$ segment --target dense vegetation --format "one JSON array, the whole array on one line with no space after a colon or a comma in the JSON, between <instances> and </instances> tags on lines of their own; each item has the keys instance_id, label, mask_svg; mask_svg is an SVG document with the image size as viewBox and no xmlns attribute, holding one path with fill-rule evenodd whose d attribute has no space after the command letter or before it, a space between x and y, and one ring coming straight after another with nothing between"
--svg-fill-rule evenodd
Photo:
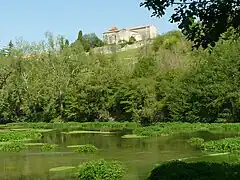
<instances>
[{"instance_id":1,"label":"dense vegetation","mask_svg":"<svg viewBox=\"0 0 240 180\"><path fill-rule=\"evenodd\" d=\"M0 135L0 142L4 142L17 141L30 140L35 139L33 140L40 139L42 135L43 134L33 131L22 132L14 131L7 131L5 132L1 132Z\"/></svg>"},{"instance_id":2,"label":"dense vegetation","mask_svg":"<svg viewBox=\"0 0 240 180\"><path fill-rule=\"evenodd\" d=\"M80 180L84 180L88 179L95 180L103 180L101 179L108 180L118 180L122 179L123 176L125 171L124 170L123 166L119 162L113 161L107 161L103 159L99 159L101 160L95 160L84 163L86 164L81 164L78 168L78 173L77 171L78 179Z\"/></svg>"},{"instance_id":3,"label":"dense vegetation","mask_svg":"<svg viewBox=\"0 0 240 180\"><path fill-rule=\"evenodd\" d=\"M228 164L222 163L224 164L205 162L187 163L179 161L174 161L172 162L168 162L160 165L153 169L149 177L148 176L148 180L174 180L178 179L197 180L206 180L210 179L227 180L229 179L236 180L240 178L240 165Z\"/></svg>"},{"instance_id":4,"label":"dense vegetation","mask_svg":"<svg viewBox=\"0 0 240 180\"><path fill-rule=\"evenodd\" d=\"M195 0L191 1L181 0L142 0L141 6L146 7L147 9L152 11L152 16L161 17L165 15L167 10L174 7L171 17L169 20L172 23L178 23L178 28L182 30L183 34L190 40L194 42L194 47L198 48L201 47L206 48L215 46L217 42L221 37L224 33L226 33L230 27L235 37L239 37L239 28L240 24L238 20L240 16L240 2L237 0L221 0L223 1L215 0Z\"/></svg>"},{"instance_id":5,"label":"dense vegetation","mask_svg":"<svg viewBox=\"0 0 240 180\"><path fill-rule=\"evenodd\" d=\"M20 142L9 142L11 143L7 143L0 145L0 152L21 152L27 149L27 147L24 143Z\"/></svg>"},{"instance_id":6,"label":"dense vegetation","mask_svg":"<svg viewBox=\"0 0 240 180\"><path fill-rule=\"evenodd\" d=\"M58 38L48 35L47 42L43 42L32 44L25 42L16 42L10 50L10 56L0 56L1 67L0 76L0 123L13 122L66 122L70 121L81 122L104 121L132 121L147 124L158 122L174 121L211 123L216 122L238 122L240 114L239 87L240 73L239 69L240 45L239 41L220 41L211 54L204 50L192 51L190 42L186 41L180 32L174 31L156 38L152 45L143 48L130 59L119 58L118 54L108 55L97 54L90 50L90 54L86 54L80 42L74 45L61 47L62 38ZM32 53L27 58L23 53Z\"/></svg>"},{"instance_id":7,"label":"dense vegetation","mask_svg":"<svg viewBox=\"0 0 240 180\"><path fill-rule=\"evenodd\" d=\"M240 151L240 139L239 137L237 138L227 138L214 141L209 141L202 144L202 148L204 151L215 152L223 153L228 152L239 153Z\"/></svg>"},{"instance_id":8,"label":"dense vegetation","mask_svg":"<svg viewBox=\"0 0 240 180\"><path fill-rule=\"evenodd\" d=\"M188 144L198 149L200 149L205 152L225 153L232 153L239 154L240 150L240 140L239 136L237 137L233 137L220 139L216 140L206 141L202 138L192 138L187 141Z\"/></svg>"},{"instance_id":9,"label":"dense vegetation","mask_svg":"<svg viewBox=\"0 0 240 180\"><path fill-rule=\"evenodd\" d=\"M0 130L0 152L19 152L27 150L27 146L24 142L31 140L37 140L41 139L42 135L41 133L35 131L29 130L31 131L10 131L6 130L2 132Z\"/></svg>"}]
</instances>

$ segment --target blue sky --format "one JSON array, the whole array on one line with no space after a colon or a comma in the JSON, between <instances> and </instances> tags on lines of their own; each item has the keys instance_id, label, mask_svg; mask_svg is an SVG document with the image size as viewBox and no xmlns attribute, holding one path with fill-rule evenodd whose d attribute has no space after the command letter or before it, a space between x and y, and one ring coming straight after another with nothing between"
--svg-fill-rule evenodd
<instances>
[{"instance_id":1,"label":"blue sky","mask_svg":"<svg viewBox=\"0 0 240 180\"><path fill-rule=\"evenodd\" d=\"M138 7L142 0L68 0L70 1L62 0L2 0L0 14L1 19L0 36L0 46L6 45L11 39L13 40L16 38L21 37L25 40L30 41L38 41L44 39L44 32L49 31L56 35L63 35L71 41L75 40L79 30L83 30L83 33L88 33L95 32L98 36L102 37L102 33L110 28L110 27L115 26L119 28L150 24L154 24L158 29L158 33L163 33L177 28L177 26L169 23L168 20L171 14L171 10L168 11L164 17L160 19L156 18L151 18L150 13L147 9Z\"/></svg>"}]
</instances>

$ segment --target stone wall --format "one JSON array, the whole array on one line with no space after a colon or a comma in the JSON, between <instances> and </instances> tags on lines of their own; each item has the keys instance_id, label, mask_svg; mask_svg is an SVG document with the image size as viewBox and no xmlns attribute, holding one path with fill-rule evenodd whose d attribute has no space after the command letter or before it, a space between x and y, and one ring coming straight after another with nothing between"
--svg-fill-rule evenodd
<instances>
[{"instance_id":1,"label":"stone wall","mask_svg":"<svg viewBox=\"0 0 240 180\"><path fill-rule=\"evenodd\" d=\"M93 51L97 53L109 54L111 53L125 51L133 49L136 49L144 46L146 42L148 44L152 42L151 40L147 40L149 41L144 42L146 41L139 41L133 44L124 46L125 47L121 47L121 45L110 45L102 47L94 48Z\"/></svg>"}]
</instances>

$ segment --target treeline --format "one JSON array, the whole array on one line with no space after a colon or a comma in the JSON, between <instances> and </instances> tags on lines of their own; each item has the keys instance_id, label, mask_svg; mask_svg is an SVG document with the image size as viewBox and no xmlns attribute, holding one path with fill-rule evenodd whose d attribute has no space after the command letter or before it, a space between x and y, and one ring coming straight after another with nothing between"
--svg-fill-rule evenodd
<instances>
[{"instance_id":1,"label":"treeline","mask_svg":"<svg viewBox=\"0 0 240 180\"><path fill-rule=\"evenodd\" d=\"M63 50L63 48L68 47L74 47L78 46L79 42L81 44L83 49L85 52L89 52L92 49L97 47L101 47L105 45L105 44L95 33L91 33L83 34L82 30L80 30L77 35L77 37L75 41L71 43L70 43L68 39L67 39L62 36L58 36L57 38L57 42L54 42L54 38L52 33L48 32L45 33L45 37L49 38L48 39L48 44L45 44L45 46L51 46L53 51L54 48L54 43L57 43L58 47L58 49ZM7 47L1 48L0 51L0 56L6 56L10 55L11 50L14 48L14 45L12 40L10 40ZM34 49L38 51L38 50L42 49L44 45L42 44L45 42L41 42L36 44L35 43L30 46L32 46L30 52L27 53L33 53L32 50ZM17 41L18 43L18 47L23 45L27 43L27 44L29 44L21 39ZM22 51L26 50L28 49L21 48ZM28 45L27 48L30 48ZM42 46L40 49L39 46Z\"/></svg>"},{"instance_id":2,"label":"treeline","mask_svg":"<svg viewBox=\"0 0 240 180\"><path fill-rule=\"evenodd\" d=\"M2 63L0 73L0 109L1 123L22 121L29 122L37 122L42 121L46 122L67 121L85 122L90 121L134 121L149 124L157 122L177 121L194 122L238 122L240 115L240 45L239 41L221 40L215 48L210 53L206 50L191 50L191 43L186 41L180 32L174 31L156 38L152 44L139 50L133 59L120 59L116 53L111 56L91 53L86 54L83 45L80 41L71 46L61 46L61 42L66 42L61 38L48 37L47 41L33 44L22 42L15 43L10 56L0 56L0 62ZM33 54L26 59L22 54L27 52Z\"/></svg>"},{"instance_id":3,"label":"treeline","mask_svg":"<svg viewBox=\"0 0 240 180\"><path fill-rule=\"evenodd\" d=\"M78 33L78 35L76 41L75 41L70 45L71 47L78 46L78 44L79 42L82 46L84 51L88 52L92 49L97 47L101 47L104 46L104 42L100 39L98 37L95 33L83 34L84 33L80 30ZM70 43L66 43L67 46ZM67 39L66 41L68 42Z\"/></svg>"}]
</instances>

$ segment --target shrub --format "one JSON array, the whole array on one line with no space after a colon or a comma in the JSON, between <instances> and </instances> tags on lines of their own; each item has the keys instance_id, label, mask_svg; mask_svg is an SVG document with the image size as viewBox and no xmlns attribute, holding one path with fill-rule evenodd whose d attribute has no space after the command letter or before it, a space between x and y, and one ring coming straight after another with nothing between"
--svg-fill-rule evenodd
<instances>
[{"instance_id":1,"label":"shrub","mask_svg":"<svg viewBox=\"0 0 240 180\"><path fill-rule=\"evenodd\" d=\"M106 161L102 159L98 160L96 160L90 161L86 163L79 166L78 169L77 175L79 180L121 180L124 174L124 170L123 166L119 163L115 161Z\"/></svg>"},{"instance_id":2,"label":"shrub","mask_svg":"<svg viewBox=\"0 0 240 180\"><path fill-rule=\"evenodd\" d=\"M151 180L175 180L179 179L190 180L207 180L211 179L226 180L233 179L235 180L240 179L240 165L234 165L223 163L222 164L205 162L188 163L177 161L171 161L173 162L168 162L160 165L155 168L152 170L150 176L146 179Z\"/></svg>"},{"instance_id":3,"label":"shrub","mask_svg":"<svg viewBox=\"0 0 240 180\"><path fill-rule=\"evenodd\" d=\"M92 153L97 151L99 149L97 148L93 145L89 144L85 144L87 145L83 145L78 147L74 149L75 152L84 153Z\"/></svg>"}]
</instances>

